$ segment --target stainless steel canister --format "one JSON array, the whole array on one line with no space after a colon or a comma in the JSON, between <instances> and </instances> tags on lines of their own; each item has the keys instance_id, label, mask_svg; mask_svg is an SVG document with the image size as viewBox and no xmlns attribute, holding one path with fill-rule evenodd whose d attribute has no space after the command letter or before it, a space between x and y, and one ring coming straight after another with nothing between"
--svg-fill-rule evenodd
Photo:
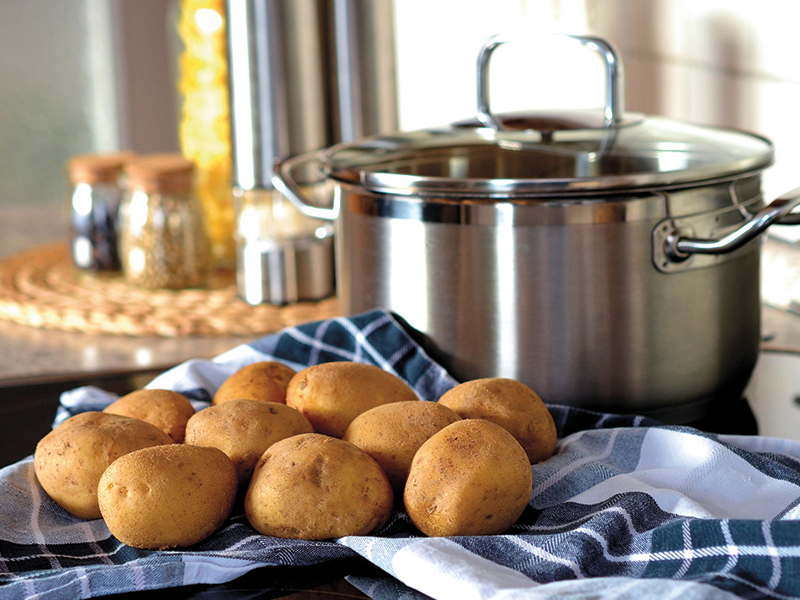
<instances>
[{"instance_id":1,"label":"stainless steel canister","mask_svg":"<svg viewBox=\"0 0 800 600\"><path fill-rule=\"evenodd\" d=\"M396 129L396 106L391 1L322 0L231 0L227 5L234 195L237 218L237 278L239 295L252 304L264 302L279 304L331 296L335 290L333 228L329 222L304 215L271 186L274 160L320 148L367 133L387 132Z\"/></svg>"},{"instance_id":2,"label":"stainless steel canister","mask_svg":"<svg viewBox=\"0 0 800 600\"><path fill-rule=\"evenodd\" d=\"M392 0L333 0L329 6L333 11L333 41L335 64L330 79L334 93L332 106L333 142L349 142L369 135L395 131L398 126L396 68L394 46L393 8Z\"/></svg>"}]
</instances>

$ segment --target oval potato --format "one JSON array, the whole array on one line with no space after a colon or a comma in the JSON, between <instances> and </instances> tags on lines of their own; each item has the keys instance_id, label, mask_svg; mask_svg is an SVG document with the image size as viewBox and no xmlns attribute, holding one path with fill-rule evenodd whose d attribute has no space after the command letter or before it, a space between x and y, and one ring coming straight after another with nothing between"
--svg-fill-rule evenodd
<instances>
[{"instance_id":1,"label":"oval potato","mask_svg":"<svg viewBox=\"0 0 800 600\"><path fill-rule=\"evenodd\" d=\"M528 386L516 380L501 378L482 378L461 383L447 392L439 399L439 403L449 407L465 419L484 419L496 423L511 433L524 448L531 464L545 460L553 455L557 444L557 431L553 417L540 397Z\"/></svg>"},{"instance_id":2,"label":"oval potato","mask_svg":"<svg viewBox=\"0 0 800 600\"><path fill-rule=\"evenodd\" d=\"M382 467L399 498L403 490L414 455L423 443L433 435L445 427L462 419L454 411L438 403L415 400L406 402L396 402L375 407L357 416L349 425L342 439L353 443L373 458Z\"/></svg>"},{"instance_id":3,"label":"oval potato","mask_svg":"<svg viewBox=\"0 0 800 600\"><path fill-rule=\"evenodd\" d=\"M469 536L498 534L508 529L521 515L529 501L532 489L532 470L525 451L509 432L498 425L482 419L470 419L457 422L441 430L424 443L414 457L404 492L404 503L409 518L420 531L429 536Z\"/></svg>"},{"instance_id":4,"label":"oval potato","mask_svg":"<svg viewBox=\"0 0 800 600\"><path fill-rule=\"evenodd\" d=\"M289 384L285 403L304 414L318 433L340 438L355 417L373 407L394 402L419 400L412 388L400 378L374 365L343 361L318 364L307 368L294 375Z\"/></svg>"},{"instance_id":5,"label":"oval potato","mask_svg":"<svg viewBox=\"0 0 800 600\"><path fill-rule=\"evenodd\" d=\"M279 537L312 540L321 540L351 535L365 535L388 523L393 505L393 493L386 475L375 461L354 445L339 439L315 433L298 435L275 443L267 450L256 465L245 499L245 513L250 524L262 534Z\"/></svg>"},{"instance_id":6,"label":"oval potato","mask_svg":"<svg viewBox=\"0 0 800 600\"><path fill-rule=\"evenodd\" d=\"M155 425L130 417L100 412L86 412L71 417L59 425L38 442L34 455L34 466L36 475L43 488L54 501L73 515L85 519L96 519L101 517L97 495L97 485L105 469L119 457L136 450L153 446L173 444L173 440Z\"/></svg>"},{"instance_id":7,"label":"oval potato","mask_svg":"<svg viewBox=\"0 0 800 600\"><path fill-rule=\"evenodd\" d=\"M213 406L235 399L249 399L281 403L285 403L287 386L289 382L296 372L288 366L276 361L260 361L242 367L225 380L216 392L212 400Z\"/></svg>"},{"instance_id":8,"label":"oval potato","mask_svg":"<svg viewBox=\"0 0 800 600\"><path fill-rule=\"evenodd\" d=\"M186 424L195 411L190 401L180 393L171 390L161 389L140 389L123 396L104 409L105 413L121 415L139 419L155 425L170 436L176 444L183 442Z\"/></svg>"},{"instance_id":9,"label":"oval potato","mask_svg":"<svg viewBox=\"0 0 800 600\"><path fill-rule=\"evenodd\" d=\"M127 454L114 461L103 474L98 485L98 496L101 513L111 533L123 543L137 548L150 549L185 548L204 540L221 526L230 513L236 496L237 473L230 459L220 449L175 444L143 449Z\"/></svg>"},{"instance_id":10,"label":"oval potato","mask_svg":"<svg viewBox=\"0 0 800 600\"><path fill-rule=\"evenodd\" d=\"M237 470L240 486L246 486L257 461L272 444L285 438L304 433L313 433L313 428L306 418L298 411L283 404L246 399L237 399L204 409L194 414L187 424L185 442L186 444L219 448L232 460Z\"/></svg>"}]
</instances>

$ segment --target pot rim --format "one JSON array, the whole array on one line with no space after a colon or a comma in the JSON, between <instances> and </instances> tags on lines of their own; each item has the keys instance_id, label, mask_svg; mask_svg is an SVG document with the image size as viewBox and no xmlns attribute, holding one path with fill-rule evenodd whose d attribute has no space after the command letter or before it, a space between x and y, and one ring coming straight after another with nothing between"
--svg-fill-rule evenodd
<instances>
[{"instance_id":1,"label":"pot rim","mask_svg":"<svg viewBox=\"0 0 800 600\"><path fill-rule=\"evenodd\" d=\"M375 192L405 195L456 195L461 197L556 196L684 187L763 170L774 163L774 146L766 137L738 130L690 124L658 117L650 117L628 124L544 132L533 130L514 131L477 127L457 127L373 136L354 142L336 145L324 151L321 162L326 177L360 186Z\"/></svg>"}]
</instances>

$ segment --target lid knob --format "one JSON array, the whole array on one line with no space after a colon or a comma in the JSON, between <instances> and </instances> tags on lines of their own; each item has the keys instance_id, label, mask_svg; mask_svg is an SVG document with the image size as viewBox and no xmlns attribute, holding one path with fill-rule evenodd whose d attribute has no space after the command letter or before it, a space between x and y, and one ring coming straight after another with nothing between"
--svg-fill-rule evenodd
<instances>
[{"instance_id":1,"label":"lid knob","mask_svg":"<svg viewBox=\"0 0 800 600\"><path fill-rule=\"evenodd\" d=\"M599 54L604 63L606 79L604 118L604 127L622 124L624 112L622 88L623 84L623 67L618 55L609 42L602 38L594 36L568 35L564 33L564 37L577 41L587 48ZM488 71L489 59L496 48L503 44L515 41L514 37L504 34L498 34L490 38L485 42L480 51L477 64L478 89L478 119L483 125L498 130L503 128L502 123L492 114L489 103L489 82Z\"/></svg>"}]
</instances>

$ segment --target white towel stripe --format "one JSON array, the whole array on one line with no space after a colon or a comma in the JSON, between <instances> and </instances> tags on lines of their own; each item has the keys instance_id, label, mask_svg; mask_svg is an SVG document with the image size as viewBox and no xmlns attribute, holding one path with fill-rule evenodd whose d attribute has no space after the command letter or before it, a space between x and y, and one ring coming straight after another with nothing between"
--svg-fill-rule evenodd
<instances>
[{"instance_id":1,"label":"white towel stripe","mask_svg":"<svg viewBox=\"0 0 800 600\"><path fill-rule=\"evenodd\" d=\"M781 580L782 572L780 557L778 549L775 545L772 536L769 521L762 521L762 532L764 537L767 550L771 559L773 571L770 579L768 585L771 590L776 588Z\"/></svg>"},{"instance_id":2,"label":"white towel stripe","mask_svg":"<svg viewBox=\"0 0 800 600\"><path fill-rule=\"evenodd\" d=\"M40 491L40 487L36 479L33 460L27 464L26 476L30 486L32 502L33 506L31 512L30 523L31 529L37 542L42 548L46 548L46 539L39 525L39 517L42 504L42 499ZM62 566L51 553L48 552L41 555L47 558L51 568L59 568Z\"/></svg>"},{"instance_id":3,"label":"white towel stripe","mask_svg":"<svg viewBox=\"0 0 800 600\"><path fill-rule=\"evenodd\" d=\"M603 460L609 456L613 450L619 431L615 429L610 432L604 450L599 454L588 456L572 461L569 465L553 474L542 482L532 491L531 498L534 499L545 491L577 470L590 463Z\"/></svg>"}]
</instances>

